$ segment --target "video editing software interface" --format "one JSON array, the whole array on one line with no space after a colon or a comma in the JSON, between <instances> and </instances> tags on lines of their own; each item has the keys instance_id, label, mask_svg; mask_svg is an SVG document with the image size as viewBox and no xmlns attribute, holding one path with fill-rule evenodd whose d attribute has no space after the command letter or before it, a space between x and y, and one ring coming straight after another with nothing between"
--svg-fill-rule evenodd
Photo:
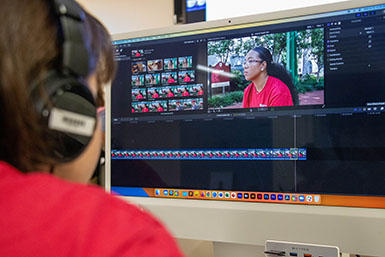
<instances>
[{"instance_id":1,"label":"video editing software interface","mask_svg":"<svg viewBox=\"0 0 385 257\"><path fill-rule=\"evenodd\" d=\"M268 22L236 25L114 41L118 71L111 88L111 189L121 195L132 196L218 200L274 202L372 207L384 208L385 186L385 46L385 5L380 5ZM281 64L291 76L295 90L290 93L293 104L284 104L269 100L251 108L244 105L247 88L251 82L246 80L244 72L247 67L260 64L246 57L247 53L258 45L270 50L274 62ZM266 87L259 93L268 98L281 97Z\"/></svg>"}]
</instances>

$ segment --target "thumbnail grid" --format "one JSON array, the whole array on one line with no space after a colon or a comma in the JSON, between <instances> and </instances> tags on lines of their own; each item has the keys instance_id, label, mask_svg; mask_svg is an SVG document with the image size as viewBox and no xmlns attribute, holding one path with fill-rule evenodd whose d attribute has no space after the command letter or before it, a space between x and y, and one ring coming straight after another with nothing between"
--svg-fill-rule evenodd
<instances>
[{"instance_id":1,"label":"thumbnail grid","mask_svg":"<svg viewBox=\"0 0 385 257\"><path fill-rule=\"evenodd\" d=\"M193 66L193 60L192 56L184 56L180 57L171 57L162 59L134 60L131 64L131 102L131 113L159 112L172 111L203 110L203 104L204 88L203 84L194 84L196 81L196 75ZM144 50L138 49L131 52L133 57L144 57Z\"/></svg>"}]
</instances>

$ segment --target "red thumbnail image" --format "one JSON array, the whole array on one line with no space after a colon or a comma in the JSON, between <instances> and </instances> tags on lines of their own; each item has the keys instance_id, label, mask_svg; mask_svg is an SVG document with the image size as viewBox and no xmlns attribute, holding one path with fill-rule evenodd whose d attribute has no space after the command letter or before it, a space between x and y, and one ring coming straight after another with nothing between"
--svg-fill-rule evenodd
<instances>
[{"instance_id":1,"label":"red thumbnail image","mask_svg":"<svg viewBox=\"0 0 385 257\"><path fill-rule=\"evenodd\" d=\"M137 50L132 50L131 52L131 56L135 58L136 57L141 57L145 54L142 53L144 53L143 49L139 49Z\"/></svg>"},{"instance_id":2,"label":"red thumbnail image","mask_svg":"<svg viewBox=\"0 0 385 257\"><path fill-rule=\"evenodd\" d=\"M177 73L175 72L170 72L166 73L162 73L162 84L166 85L170 84L177 83Z\"/></svg>"},{"instance_id":3,"label":"red thumbnail image","mask_svg":"<svg viewBox=\"0 0 385 257\"><path fill-rule=\"evenodd\" d=\"M166 87L162 89L165 90L166 96L168 98L170 98L175 97L175 93L176 87Z\"/></svg>"},{"instance_id":4,"label":"red thumbnail image","mask_svg":"<svg viewBox=\"0 0 385 257\"><path fill-rule=\"evenodd\" d=\"M157 101L153 102L150 102L150 112L160 112L167 111L167 101Z\"/></svg>"},{"instance_id":5,"label":"red thumbnail image","mask_svg":"<svg viewBox=\"0 0 385 257\"><path fill-rule=\"evenodd\" d=\"M148 102L138 102L136 103L132 103L132 112L137 113L146 113L150 111Z\"/></svg>"},{"instance_id":6,"label":"red thumbnail image","mask_svg":"<svg viewBox=\"0 0 385 257\"><path fill-rule=\"evenodd\" d=\"M152 88L148 88L148 98L151 99L166 98L167 96L167 88L165 87L156 87Z\"/></svg>"},{"instance_id":7,"label":"red thumbnail image","mask_svg":"<svg viewBox=\"0 0 385 257\"><path fill-rule=\"evenodd\" d=\"M175 96L180 97L187 97L191 95L192 95L192 90L193 90L191 86L185 85L183 86L179 86L175 87L174 92Z\"/></svg>"},{"instance_id":8,"label":"red thumbnail image","mask_svg":"<svg viewBox=\"0 0 385 257\"><path fill-rule=\"evenodd\" d=\"M189 71L180 71L178 77L178 79L179 83L183 83L194 82L195 80L195 71L193 70Z\"/></svg>"},{"instance_id":9,"label":"red thumbnail image","mask_svg":"<svg viewBox=\"0 0 385 257\"><path fill-rule=\"evenodd\" d=\"M190 96L190 92L188 87L182 87L181 91L182 89L182 96Z\"/></svg>"},{"instance_id":10,"label":"red thumbnail image","mask_svg":"<svg viewBox=\"0 0 385 257\"><path fill-rule=\"evenodd\" d=\"M141 100L146 99L146 90L144 89L132 89L132 99L133 101L137 100Z\"/></svg>"},{"instance_id":11,"label":"red thumbnail image","mask_svg":"<svg viewBox=\"0 0 385 257\"><path fill-rule=\"evenodd\" d=\"M204 93L203 84L195 84L197 85L193 85L189 86L191 87L190 93L191 91L191 95L196 96L200 96L204 95Z\"/></svg>"},{"instance_id":12,"label":"red thumbnail image","mask_svg":"<svg viewBox=\"0 0 385 257\"><path fill-rule=\"evenodd\" d=\"M149 99L156 99L160 98L160 94L159 92L161 88L151 88L149 89L148 90L148 95Z\"/></svg>"}]
</instances>

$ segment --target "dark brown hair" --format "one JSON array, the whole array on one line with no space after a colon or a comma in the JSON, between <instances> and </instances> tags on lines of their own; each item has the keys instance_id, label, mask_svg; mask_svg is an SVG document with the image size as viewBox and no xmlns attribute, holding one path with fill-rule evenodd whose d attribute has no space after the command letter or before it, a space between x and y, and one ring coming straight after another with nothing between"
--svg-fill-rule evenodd
<instances>
[{"instance_id":1,"label":"dark brown hair","mask_svg":"<svg viewBox=\"0 0 385 257\"><path fill-rule=\"evenodd\" d=\"M280 64L276 63L273 62L273 58L270 52L267 48L259 46L252 49L253 51L257 52L261 60L265 61L267 65L267 67L266 67L268 75L272 76L279 79L287 86L290 91L292 98L293 104L296 105L298 104L298 94L295 87L293 83L293 79L289 72L287 71L285 67Z\"/></svg>"},{"instance_id":2,"label":"dark brown hair","mask_svg":"<svg viewBox=\"0 0 385 257\"><path fill-rule=\"evenodd\" d=\"M7 162L24 172L36 170L43 164L54 165L54 160L50 158L52 142L44 138L48 128L42 126L30 96L32 83L42 84L40 82L48 70L58 68L60 64L61 48L61 43L58 37L58 21L50 5L51 1L41 0L2 0L0 11L0 160ZM109 36L104 27L99 23L97 28L91 15L87 15L86 21L90 31L92 48L98 58L98 63L96 68L100 82L104 83L112 79L115 71L115 65L113 59L113 51Z\"/></svg>"},{"instance_id":3,"label":"dark brown hair","mask_svg":"<svg viewBox=\"0 0 385 257\"><path fill-rule=\"evenodd\" d=\"M104 90L103 86L107 83L110 82L115 75L116 69L116 63L114 59L114 48L112 47L112 43L110 39L110 36L102 23L98 19L91 15L87 13L86 15L90 28L92 36L91 47L92 53L96 56L98 61L96 67L96 76L98 89L96 101L96 106L104 106Z\"/></svg>"}]
</instances>

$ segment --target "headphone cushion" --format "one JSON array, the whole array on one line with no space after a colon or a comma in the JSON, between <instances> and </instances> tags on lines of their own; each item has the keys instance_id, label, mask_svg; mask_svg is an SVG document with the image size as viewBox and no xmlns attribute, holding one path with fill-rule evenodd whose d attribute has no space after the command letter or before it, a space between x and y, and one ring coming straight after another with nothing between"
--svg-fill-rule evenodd
<instances>
[{"instance_id":1,"label":"headphone cushion","mask_svg":"<svg viewBox=\"0 0 385 257\"><path fill-rule=\"evenodd\" d=\"M43 82L44 88L48 96L48 101L42 101L41 97L37 97L35 106L44 124L47 128L47 137L53 147L52 152L54 158L61 162L71 161L80 155L85 149L92 138L96 125L96 108L93 96L85 83L71 76L52 71Z\"/></svg>"}]
</instances>

